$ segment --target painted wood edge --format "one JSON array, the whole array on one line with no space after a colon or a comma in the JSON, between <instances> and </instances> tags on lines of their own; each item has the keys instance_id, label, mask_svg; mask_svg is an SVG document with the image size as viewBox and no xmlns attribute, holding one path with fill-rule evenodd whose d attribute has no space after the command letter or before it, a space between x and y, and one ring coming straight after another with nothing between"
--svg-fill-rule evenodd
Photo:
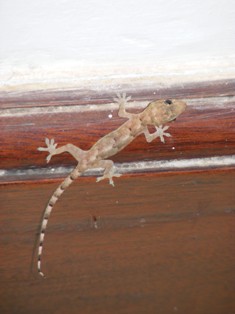
<instances>
[{"instance_id":1,"label":"painted wood edge","mask_svg":"<svg viewBox=\"0 0 235 314\"><path fill-rule=\"evenodd\" d=\"M117 115L118 104L113 103L100 105L48 107L16 109L16 108L2 110L0 114L1 135L0 140L1 151L0 156L0 168L5 169L39 168L45 166L45 154L37 153L37 147L43 146L45 137L54 138L61 146L69 142L86 150L101 137L119 127L123 121ZM193 158L203 158L217 156L226 156L234 154L235 135L234 131L235 123L235 97L211 97L185 100L188 105L187 109L172 126L173 138L162 145L157 142L147 144L143 136L135 141L124 150L114 157L115 162L127 162L147 160L167 160ZM74 160L68 155L62 155L52 160L49 166L68 166L74 164ZM143 109L148 102L131 101L126 108L137 112Z\"/></svg>"},{"instance_id":2,"label":"painted wood edge","mask_svg":"<svg viewBox=\"0 0 235 314\"><path fill-rule=\"evenodd\" d=\"M147 161L139 162L115 163L115 171L123 175L142 174L153 174L165 172L173 174L187 171L188 172L195 172L214 169L235 169L235 155L228 156L217 156L205 158L178 159L172 160ZM9 169L11 170L0 169L0 185L19 183L33 181L56 180L65 177L75 168L68 165L68 167L49 167L45 168L23 169ZM102 173L102 169L98 169L89 170L84 173L83 177L99 177Z\"/></svg>"},{"instance_id":3,"label":"painted wood edge","mask_svg":"<svg viewBox=\"0 0 235 314\"><path fill-rule=\"evenodd\" d=\"M207 81L184 83L180 82L177 84L159 84L154 80L144 83L143 79L138 85L138 82L134 82L130 79L128 84L115 83L115 79L110 85L103 85L98 88L92 89L77 88L51 89L27 91L0 91L0 109L13 108L23 108L61 106L62 105L67 106L110 103L115 95L118 93L126 93L132 96L133 100L142 101L151 99L172 98L196 98L230 96L235 96L235 79L227 79L211 81Z\"/></svg>"},{"instance_id":4,"label":"painted wood edge","mask_svg":"<svg viewBox=\"0 0 235 314\"><path fill-rule=\"evenodd\" d=\"M118 110L119 105L113 101L111 103L99 104L85 105L87 106L79 105L56 106L44 107L20 108L2 108L0 111L0 118L11 117L22 117L30 115L51 114L61 113L59 114L68 113L89 113L94 112ZM193 99L187 98L181 99L186 102L188 107L196 110L217 109L225 109L234 108L235 96L225 96L223 97L211 97L197 98ZM151 99L144 101L129 101L126 106L127 109L133 109L140 110L145 108L151 100Z\"/></svg>"}]
</instances>

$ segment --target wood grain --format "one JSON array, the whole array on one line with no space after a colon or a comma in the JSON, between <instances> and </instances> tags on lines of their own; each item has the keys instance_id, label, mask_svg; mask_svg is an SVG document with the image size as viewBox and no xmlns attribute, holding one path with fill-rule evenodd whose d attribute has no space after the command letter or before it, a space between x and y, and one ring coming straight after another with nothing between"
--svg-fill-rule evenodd
<instances>
[{"instance_id":1,"label":"wood grain","mask_svg":"<svg viewBox=\"0 0 235 314\"><path fill-rule=\"evenodd\" d=\"M35 114L29 114L5 116L0 120L0 126L1 130L0 139L0 143L1 147L0 152L1 168L5 169L38 167L46 165L45 159L46 153L38 152L37 147L45 145L44 142L45 137L54 138L59 145L63 145L69 142L74 144L85 150L89 149L98 139L120 126L125 120L117 117L117 111L105 110L79 112L75 111L65 112L56 109L50 113L43 110ZM158 139L148 144L143 136L138 137L127 147L112 159L116 162L127 162L131 161L186 158L231 155L235 153L235 98L221 98L215 98L186 100L188 104L187 110L176 121L171 124L170 130L172 137L167 139L166 144L162 144ZM67 154L63 154L52 158L50 165L54 166L59 165L75 165L76 163L71 156ZM112 114L112 119L109 118L109 114Z\"/></svg>"},{"instance_id":2,"label":"wood grain","mask_svg":"<svg viewBox=\"0 0 235 314\"><path fill-rule=\"evenodd\" d=\"M11 108L19 108L42 107L68 105L76 105L101 104L111 102L116 93L126 93L133 96L131 97L135 100L143 100L167 98L201 98L221 96L233 96L235 88L235 79L230 79L226 80L220 80L186 83L182 83L178 85L156 85L156 82L149 82L145 86L142 80L140 87L139 85L130 83L129 85L125 84L117 83L113 79L110 86L101 84L103 85L98 88L92 89L67 89L57 90L53 89L49 90L39 90L23 92L7 91L9 92L0 91L0 105L2 109Z\"/></svg>"},{"instance_id":3,"label":"wood grain","mask_svg":"<svg viewBox=\"0 0 235 314\"><path fill-rule=\"evenodd\" d=\"M235 218L235 169L232 164L220 169L185 169L160 172L151 171L126 175L116 179L114 188L105 182L96 184L94 176L79 178L64 194L56 205L49 222L43 255L43 270L48 277L45 281L36 273L36 260L32 259L43 211L50 196L61 180L46 176L41 167L47 167L45 160L46 154L37 151L37 147L44 146L44 137L54 138L60 146L70 142L85 150L89 148L101 137L118 127L124 120L117 117L117 111L111 109L112 98L116 92L126 92L138 101L150 101L157 98L184 98L188 104L187 110L173 123L170 129L172 136L165 145L156 140L148 145L142 135L112 159L116 162L124 162L181 159L186 161L195 157L221 156L235 155L235 79L213 82L204 82L171 87L137 86L120 86L113 89L96 91L92 90L45 91L0 93L0 169L10 169L11 177L0 172L3 184L0 184L0 313L8 314L49 313L64 314L109 313L128 314L135 313L235 314L234 286L235 278L235 240L234 236ZM50 165L54 167L75 165L74 161L67 153L53 158ZM34 167L36 176L21 177L20 171L29 174ZM95 110L90 110L90 105L97 105ZM94 218L99 228L94 228ZM137 106L132 112L139 112Z\"/></svg>"},{"instance_id":4,"label":"wood grain","mask_svg":"<svg viewBox=\"0 0 235 314\"><path fill-rule=\"evenodd\" d=\"M43 280L35 273L35 266L31 273L31 258L43 209L49 197L59 183L36 183L1 186L0 195L0 250L1 254L0 269L1 274L0 289L0 312L5 314L50 313L161 313L223 314L235 312L234 288L235 272L234 228L235 196L235 168L228 171L222 170L175 174L171 173L154 173L125 176L117 179L115 189L104 182L96 184L93 178L82 178L74 183L57 204L49 223L43 258L43 267L48 279ZM97 217L98 230L92 224L92 215Z\"/></svg>"}]
</instances>

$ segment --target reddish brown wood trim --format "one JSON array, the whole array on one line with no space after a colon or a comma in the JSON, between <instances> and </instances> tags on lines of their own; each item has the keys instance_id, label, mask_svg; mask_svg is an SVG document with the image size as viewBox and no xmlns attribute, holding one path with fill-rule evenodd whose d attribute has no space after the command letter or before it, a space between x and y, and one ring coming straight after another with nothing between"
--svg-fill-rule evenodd
<instances>
[{"instance_id":1,"label":"reddish brown wood trim","mask_svg":"<svg viewBox=\"0 0 235 314\"><path fill-rule=\"evenodd\" d=\"M23 113L22 115L15 115L5 116L1 118L0 123L1 132L0 137L1 148L0 152L1 168L6 169L46 166L45 158L47 154L37 151L37 147L43 146L45 137L54 138L59 145L63 145L69 142L74 144L85 150L90 148L98 139L121 125L125 121L117 116L117 112L109 110L79 112L71 107L70 112L64 112L60 109L51 111L49 114L46 108L42 109L36 114ZM116 162L128 162L132 161L186 158L231 155L235 154L235 101L233 97L219 97L221 98L198 99L186 100L189 105L185 113L182 114L177 121L173 122L170 129L172 137L167 139L166 145L156 140L148 145L143 135L138 138L125 149L112 159ZM74 159L66 153L62 155L53 157L50 165L75 165ZM111 112L113 117L109 118Z\"/></svg>"},{"instance_id":2,"label":"reddish brown wood trim","mask_svg":"<svg viewBox=\"0 0 235 314\"><path fill-rule=\"evenodd\" d=\"M57 184L35 184L0 187L0 216L1 226L0 249L1 253L0 312L5 314L52 313L155 313L172 313L176 312L196 314L201 313L214 313L221 314L234 312L234 253L235 171L221 171L198 173L187 173L179 175L151 174L119 178L115 189L104 182L97 184L90 178L76 181L57 203L49 224L43 259L47 280L42 280L35 271L31 272L31 259L42 211L52 191L56 188ZM98 230L92 226L92 217L97 216Z\"/></svg>"},{"instance_id":3,"label":"reddish brown wood trim","mask_svg":"<svg viewBox=\"0 0 235 314\"><path fill-rule=\"evenodd\" d=\"M235 79L230 79L228 80L224 80L187 83L181 83L180 85L168 86L154 86L157 84L149 82L145 87L144 84L138 86L131 84L130 86L118 84L116 87L114 81L111 86L106 89L99 88L99 91L90 89L85 90L83 89L55 90L42 90L23 92L4 92L0 91L0 105L2 109L7 108L47 107L50 106L73 105L102 104L112 102L114 96L117 92L121 93L125 92L130 95L132 95L133 100L148 100L156 98L192 98L224 96L231 96L235 95Z\"/></svg>"}]
</instances>

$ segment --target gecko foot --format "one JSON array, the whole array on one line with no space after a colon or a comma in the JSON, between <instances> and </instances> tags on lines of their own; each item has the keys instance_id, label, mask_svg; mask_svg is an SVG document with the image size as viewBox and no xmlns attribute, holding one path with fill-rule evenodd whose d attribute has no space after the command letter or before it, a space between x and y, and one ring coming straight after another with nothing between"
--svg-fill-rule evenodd
<instances>
[{"instance_id":1,"label":"gecko foot","mask_svg":"<svg viewBox=\"0 0 235 314\"><path fill-rule=\"evenodd\" d=\"M51 158L55 153L56 152L56 148L58 144L55 143L54 139L51 139L51 140L47 138L45 138L45 142L47 147L46 148L44 147L38 147L38 150L41 151L48 151L49 153L49 154L46 159L47 161L48 164Z\"/></svg>"},{"instance_id":2,"label":"gecko foot","mask_svg":"<svg viewBox=\"0 0 235 314\"><path fill-rule=\"evenodd\" d=\"M129 101L131 100L131 96L128 96L127 98L126 93L120 94L121 93L117 93L117 97L113 98L114 101L119 104L123 103L125 104Z\"/></svg>"},{"instance_id":3,"label":"gecko foot","mask_svg":"<svg viewBox=\"0 0 235 314\"><path fill-rule=\"evenodd\" d=\"M159 137L161 141L161 142L165 143L165 141L164 136L169 137L171 137L171 134L164 131L168 130L169 126L164 126L164 128L161 124L159 127L156 127L157 137Z\"/></svg>"},{"instance_id":4,"label":"gecko foot","mask_svg":"<svg viewBox=\"0 0 235 314\"><path fill-rule=\"evenodd\" d=\"M122 174L117 174L109 173L107 174L102 176L96 179L96 182L100 182L102 180L107 179L109 180L109 184L110 184L114 187L115 185L114 184L113 177L120 177L121 175Z\"/></svg>"}]
</instances>

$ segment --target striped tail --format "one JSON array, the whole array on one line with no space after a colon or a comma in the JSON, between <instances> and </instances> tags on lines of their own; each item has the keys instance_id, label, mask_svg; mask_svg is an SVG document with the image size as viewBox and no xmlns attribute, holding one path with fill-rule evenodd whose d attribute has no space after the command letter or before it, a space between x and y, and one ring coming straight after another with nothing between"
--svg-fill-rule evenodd
<instances>
[{"instance_id":1,"label":"striped tail","mask_svg":"<svg viewBox=\"0 0 235 314\"><path fill-rule=\"evenodd\" d=\"M59 198L62 194L80 174L80 173L76 167L64 180L54 192L49 201L44 212L43 218L42 220L39 238L38 254L37 261L37 266L38 272L41 276L45 278L44 274L41 270L41 259L46 228L48 223L49 217L55 204Z\"/></svg>"}]
</instances>

